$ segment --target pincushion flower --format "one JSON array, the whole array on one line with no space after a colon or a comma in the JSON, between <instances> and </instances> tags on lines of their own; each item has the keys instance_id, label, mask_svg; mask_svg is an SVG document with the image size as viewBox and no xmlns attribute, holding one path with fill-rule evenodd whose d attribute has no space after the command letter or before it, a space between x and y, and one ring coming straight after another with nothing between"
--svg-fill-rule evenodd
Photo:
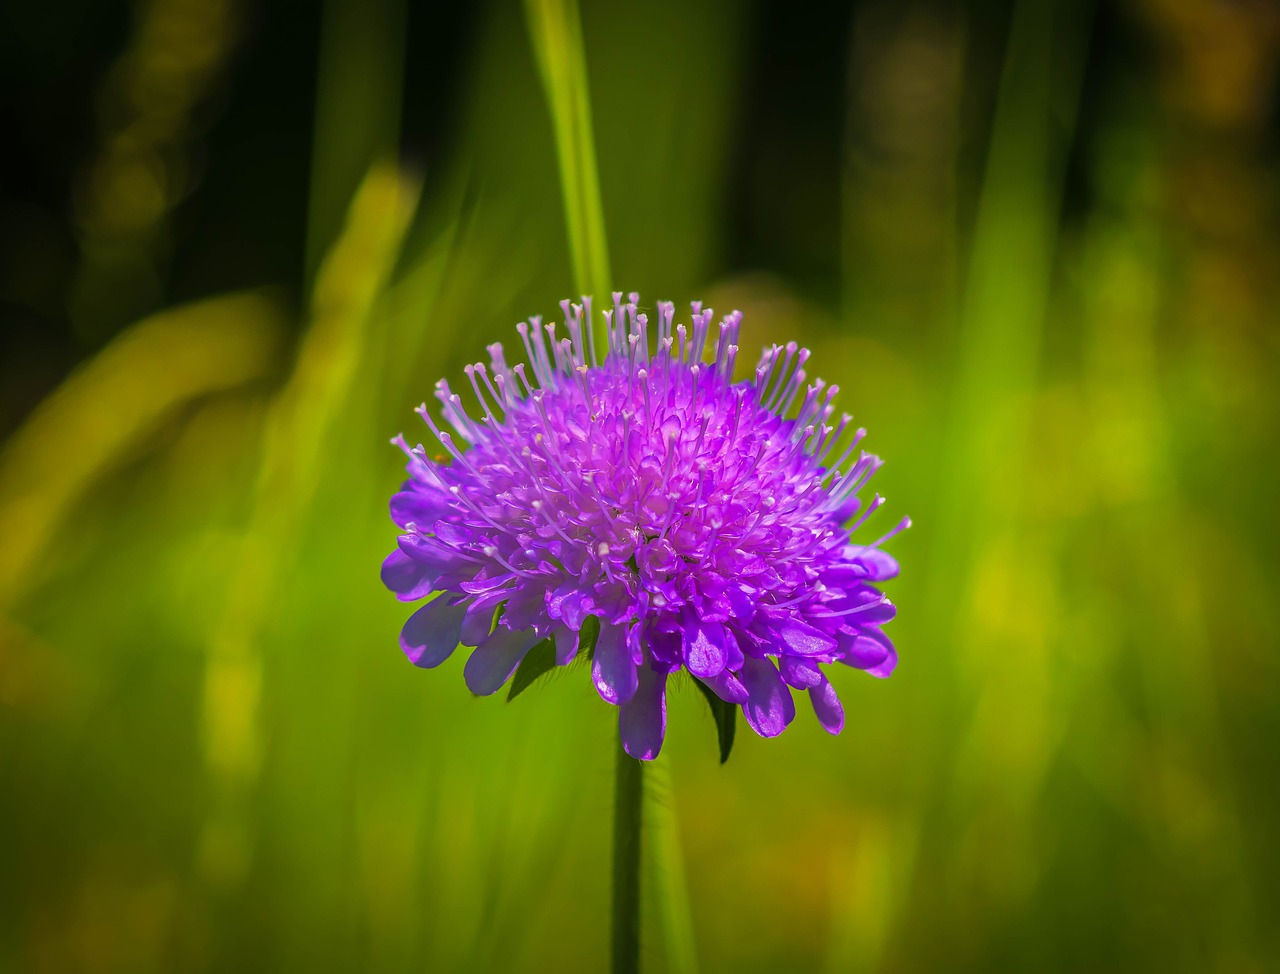
<instances>
[{"instance_id":1,"label":"pincushion flower","mask_svg":"<svg viewBox=\"0 0 1280 974\"><path fill-rule=\"evenodd\" d=\"M565 334L536 317L517 326L528 362L509 366L501 344L489 345L490 363L464 369L476 403L470 413L446 381L435 388L445 422L438 424L424 404L417 409L440 445L431 451L394 440L408 455L408 479L391 500L391 515L403 533L382 567L382 581L404 602L436 595L409 616L400 643L413 664L435 668L461 645L473 647L463 670L467 687L480 696L499 690L539 642L565 666L591 641L591 678L601 698L618 707L621 744L632 758L656 757L666 734L666 685L672 673L685 669L719 699L740 707L750 727L765 738L780 734L796 715L791 690L806 690L818 721L833 734L842 730L844 711L823 667L840 663L883 678L892 672L898 656L882 629L896 608L876 586L899 570L880 544L910 523L906 518L876 542L851 540L883 499L858 496L882 462L859 448L865 430L851 431L848 414L833 422L835 386L805 380L809 352L793 343L766 348L751 379L733 381L741 314L735 311L713 328L713 312L694 302L690 327L674 323L674 304L658 303L654 328L635 303L614 293L612 310L604 312L608 347L598 356L590 301L563 303Z\"/></svg>"}]
</instances>

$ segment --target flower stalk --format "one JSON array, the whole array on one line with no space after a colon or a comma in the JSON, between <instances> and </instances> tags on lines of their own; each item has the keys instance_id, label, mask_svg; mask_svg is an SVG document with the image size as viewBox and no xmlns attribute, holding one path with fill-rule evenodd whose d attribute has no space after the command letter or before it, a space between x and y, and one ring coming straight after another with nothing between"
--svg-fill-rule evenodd
<instances>
[{"instance_id":1,"label":"flower stalk","mask_svg":"<svg viewBox=\"0 0 1280 974\"><path fill-rule=\"evenodd\" d=\"M594 145L584 43L577 0L526 0L525 6L533 49L545 93L554 131L574 282L579 293L604 295L612 289L607 240Z\"/></svg>"},{"instance_id":2,"label":"flower stalk","mask_svg":"<svg viewBox=\"0 0 1280 974\"><path fill-rule=\"evenodd\" d=\"M643 763L630 756L619 745L616 765L612 892L612 974L638 974L639 967L641 839L643 796Z\"/></svg>"}]
</instances>

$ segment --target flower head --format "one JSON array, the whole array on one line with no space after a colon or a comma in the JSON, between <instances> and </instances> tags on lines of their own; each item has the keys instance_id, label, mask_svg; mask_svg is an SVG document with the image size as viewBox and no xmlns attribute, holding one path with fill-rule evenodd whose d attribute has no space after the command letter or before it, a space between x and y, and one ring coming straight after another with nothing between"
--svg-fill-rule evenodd
<instances>
[{"instance_id":1,"label":"flower head","mask_svg":"<svg viewBox=\"0 0 1280 974\"><path fill-rule=\"evenodd\" d=\"M879 545L910 523L906 518L877 542L853 543L850 536L882 502L879 495L864 505L858 494L882 461L858 448L865 430L850 431L848 414L833 422L835 387L805 380L809 352L792 343L766 348L751 380L733 382L741 313L734 311L713 328L713 312L694 302L690 327L674 324L674 304L658 303L655 323L617 292L605 317L608 348L598 357L589 301L563 303L565 336L536 317L517 326L529 364L508 365L501 344L489 345L491 361L464 369L478 407L471 415L444 380L435 388L446 424L438 425L424 404L417 409L444 451L436 455L395 438L408 457L409 478L391 501L391 516L403 531L382 568L382 581L405 602L441 593L414 612L401 632L401 646L416 666L435 667L462 645L473 646L463 674L474 694L493 694L509 680L533 647L548 639L558 665L570 663L599 623L591 657L592 681L603 700L620 707L619 728L626 753L643 760L656 757L665 735L667 677L684 668L721 700L740 706L748 723L760 736L776 736L795 718L791 689L807 690L820 724L834 734L843 727L843 709L821 665L838 662L883 677L894 669L897 653L881 629L896 608L875 586L899 570Z\"/></svg>"}]
</instances>

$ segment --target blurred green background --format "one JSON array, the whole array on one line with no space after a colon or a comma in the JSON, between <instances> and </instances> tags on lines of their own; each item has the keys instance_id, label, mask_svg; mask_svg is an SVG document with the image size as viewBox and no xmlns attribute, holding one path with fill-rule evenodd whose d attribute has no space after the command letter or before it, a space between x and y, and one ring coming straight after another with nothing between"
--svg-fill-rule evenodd
<instances>
[{"instance_id":1,"label":"blurred green background","mask_svg":"<svg viewBox=\"0 0 1280 974\"><path fill-rule=\"evenodd\" d=\"M1258 0L736 2L582 0L581 25L609 258L617 287L745 312L744 344L802 340L888 462L878 486L917 526L893 543L905 571L891 586L902 665L889 682L835 673L848 716L843 736L827 738L807 711L774 742L745 733L721 768L709 713L687 684L673 695L667 746L649 777L643 961L648 971L1280 971L1280 660L1278 656L1280 336L1280 7ZM511 703L469 697L456 658L434 673L409 667L395 641L406 611L377 582L394 534L384 503L402 476L393 433L422 437L411 408L529 313L552 314L574 286L555 133L539 70L574 65L530 25L561 3L410 4L407 0L328 0L315 6L238 0L5 3L0 38L0 315L0 970L41 972L595 970L605 965L614 714L576 670Z\"/></svg>"}]
</instances>

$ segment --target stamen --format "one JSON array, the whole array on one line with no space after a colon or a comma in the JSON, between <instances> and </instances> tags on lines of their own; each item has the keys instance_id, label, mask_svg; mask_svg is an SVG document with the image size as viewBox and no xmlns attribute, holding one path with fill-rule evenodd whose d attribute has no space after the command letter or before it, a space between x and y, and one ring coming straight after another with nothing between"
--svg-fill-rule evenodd
<instances>
[{"instance_id":1,"label":"stamen","mask_svg":"<svg viewBox=\"0 0 1280 974\"><path fill-rule=\"evenodd\" d=\"M590 360L592 367L598 366L594 324L592 314L592 297L584 295L582 299L583 315L583 325L586 329L590 352Z\"/></svg>"},{"instance_id":2,"label":"stamen","mask_svg":"<svg viewBox=\"0 0 1280 974\"><path fill-rule=\"evenodd\" d=\"M784 390L784 384L788 379L794 355L799 347L796 342L791 341L784 347L786 356L777 372L775 383L765 407L772 412L778 412L775 408L776 402Z\"/></svg>"},{"instance_id":3,"label":"stamen","mask_svg":"<svg viewBox=\"0 0 1280 974\"><path fill-rule=\"evenodd\" d=\"M871 548L878 548L881 544L911 527L912 522L910 516L904 516L900 522L892 529L887 533L875 541L865 546Z\"/></svg>"}]
</instances>

